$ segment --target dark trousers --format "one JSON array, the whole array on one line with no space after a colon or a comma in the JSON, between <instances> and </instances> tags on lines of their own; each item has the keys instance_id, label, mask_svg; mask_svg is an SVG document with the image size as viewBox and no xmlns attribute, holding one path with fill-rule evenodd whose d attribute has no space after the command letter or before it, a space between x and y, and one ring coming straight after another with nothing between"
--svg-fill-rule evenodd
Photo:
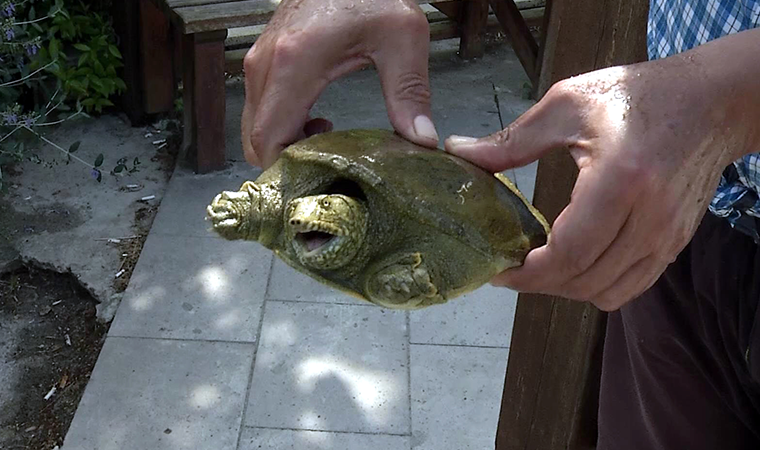
<instances>
[{"instance_id":1,"label":"dark trousers","mask_svg":"<svg viewBox=\"0 0 760 450\"><path fill-rule=\"evenodd\" d=\"M610 314L605 344L599 414L599 450L727 450L760 449L760 317L757 312L760 295L760 250L751 238L733 229L724 221L707 213L690 244L650 290L617 312Z\"/></svg>"}]
</instances>

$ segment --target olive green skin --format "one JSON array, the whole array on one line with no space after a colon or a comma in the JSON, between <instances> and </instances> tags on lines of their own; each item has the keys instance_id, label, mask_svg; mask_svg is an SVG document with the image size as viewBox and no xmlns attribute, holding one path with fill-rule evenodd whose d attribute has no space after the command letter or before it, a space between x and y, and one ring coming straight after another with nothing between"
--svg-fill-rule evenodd
<instances>
[{"instance_id":1,"label":"olive green skin","mask_svg":"<svg viewBox=\"0 0 760 450\"><path fill-rule=\"evenodd\" d=\"M255 183L264 193L260 208L262 219L258 235L238 237L257 240L272 250L290 266L322 282L388 308L416 309L440 303L477 288L505 269L521 265L528 251L545 243L549 229L545 220L505 177L497 177L462 159L441 151L420 147L387 130L351 130L316 135L288 147L274 165L259 176ZM291 199L327 193L338 193L360 198L366 205L369 217L365 238L355 258L345 266L331 270L316 270L300 264L284 228L283 209Z\"/></svg>"}]
</instances>

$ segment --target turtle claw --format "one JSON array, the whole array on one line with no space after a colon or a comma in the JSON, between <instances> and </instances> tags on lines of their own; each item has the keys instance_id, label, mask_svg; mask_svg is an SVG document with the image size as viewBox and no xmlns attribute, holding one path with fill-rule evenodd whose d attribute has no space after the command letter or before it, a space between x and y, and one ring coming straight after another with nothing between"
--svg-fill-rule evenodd
<instances>
[{"instance_id":1,"label":"turtle claw","mask_svg":"<svg viewBox=\"0 0 760 450\"><path fill-rule=\"evenodd\" d=\"M212 224L214 230L227 239L235 239L239 238L239 231L244 219L241 214L247 209L238 206L249 200L247 193L240 195L236 192L225 191L217 195L212 202L207 208L207 219L212 220Z\"/></svg>"}]
</instances>

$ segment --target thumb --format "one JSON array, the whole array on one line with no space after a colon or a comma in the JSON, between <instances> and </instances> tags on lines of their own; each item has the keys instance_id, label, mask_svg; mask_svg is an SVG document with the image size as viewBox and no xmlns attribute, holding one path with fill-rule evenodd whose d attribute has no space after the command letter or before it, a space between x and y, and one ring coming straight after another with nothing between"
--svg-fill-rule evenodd
<instances>
[{"instance_id":1,"label":"thumb","mask_svg":"<svg viewBox=\"0 0 760 450\"><path fill-rule=\"evenodd\" d=\"M395 130L405 138L417 144L429 147L438 147L439 137L431 118L431 96L429 84L428 61L429 36L426 30L418 39L411 39L398 46L385 45L381 51L374 54L372 58L380 78L389 119Z\"/></svg>"},{"instance_id":2,"label":"thumb","mask_svg":"<svg viewBox=\"0 0 760 450\"><path fill-rule=\"evenodd\" d=\"M506 128L483 138L477 138L453 135L447 138L444 143L446 151L469 161L485 169L495 173L511 168L524 166L538 159L550 150L568 146L578 135L580 128L580 118L576 110L564 107L547 94L545 97Z\"/></svg>"}]
</instances>

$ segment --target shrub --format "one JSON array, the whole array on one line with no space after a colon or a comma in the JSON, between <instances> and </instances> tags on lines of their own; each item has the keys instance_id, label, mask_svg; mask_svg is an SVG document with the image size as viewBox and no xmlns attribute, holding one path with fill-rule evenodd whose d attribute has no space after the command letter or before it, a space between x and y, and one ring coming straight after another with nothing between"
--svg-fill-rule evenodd
<instances>
[{"instance_id":1,"label":"shrub","mask_svg":"<svg viewBox=\"0 0 760 450\"><path fill-rule=\"evenodd\" d=\"M42 129L90 112L98 112L113 105L109 98L127 88L117 74L117 70L122 64L113 29L104 12L106 6L100 1L100 8L93 7L91 2L77 1L64 4L63 0L0 0L0 189L3 188L2 168L11 162L23 160L30 145L41 141L58 149L66 155L67 161L76 160L89 167L93 177L100 181L102 176L100 169L104 159L101 153L91 165L72 154L80 147L78 142L65 149L44 137ZM112 171L121 172L127 167L120 160Z\"/></svg>"}]
</instances>

